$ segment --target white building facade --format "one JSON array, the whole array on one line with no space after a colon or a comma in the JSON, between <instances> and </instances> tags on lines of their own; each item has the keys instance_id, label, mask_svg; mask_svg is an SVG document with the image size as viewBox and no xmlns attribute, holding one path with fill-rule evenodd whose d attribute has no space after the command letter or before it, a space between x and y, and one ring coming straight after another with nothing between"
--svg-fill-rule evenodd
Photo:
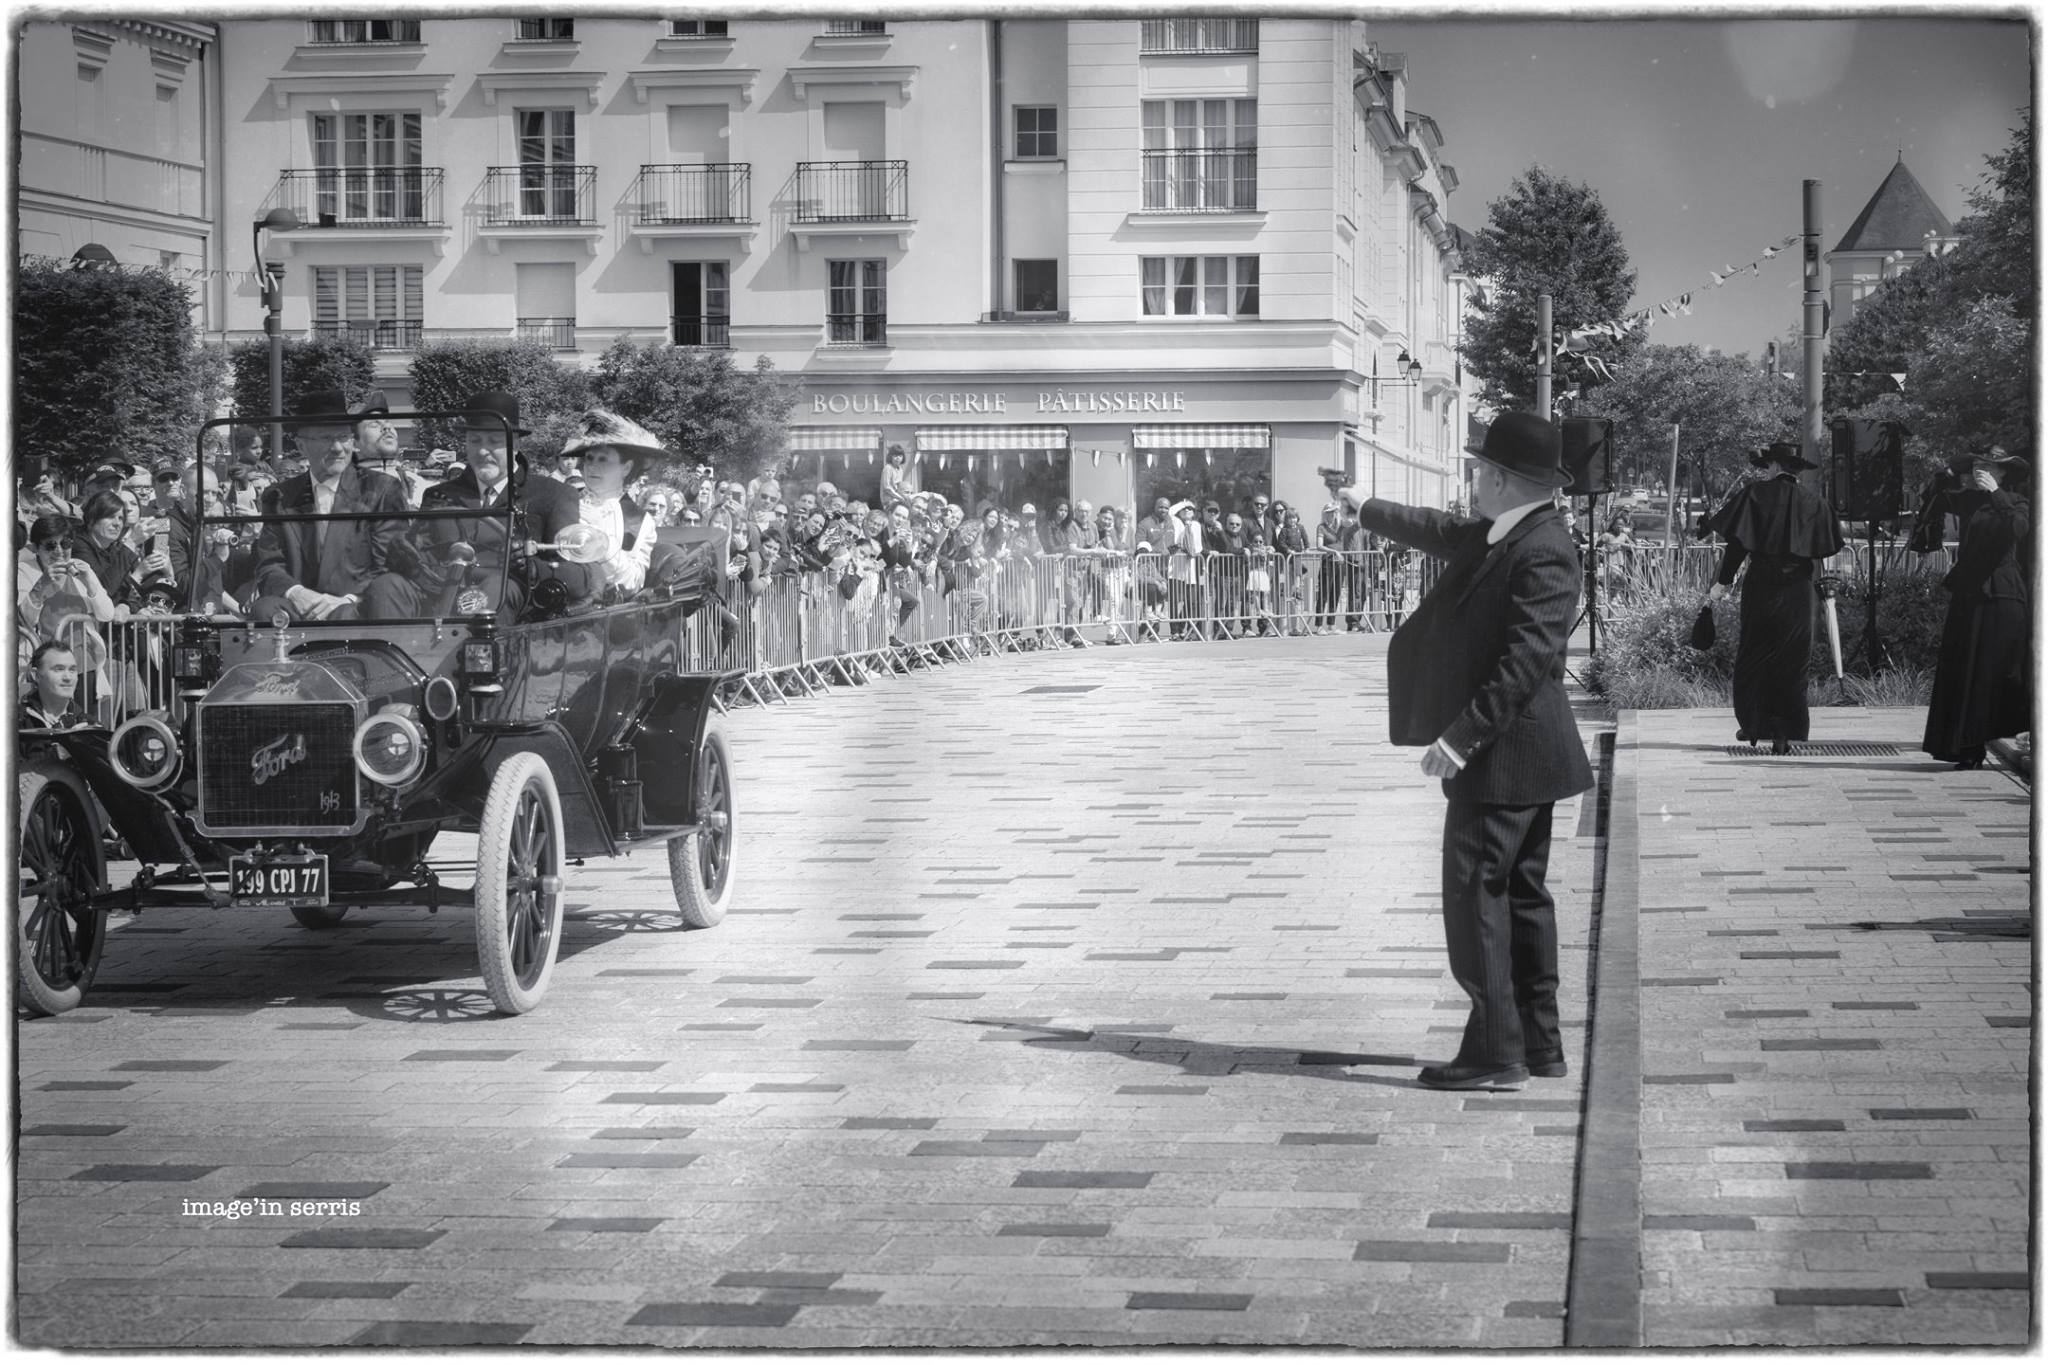
<instances>
[{"instance_id":1,"label":"white building facade","mask_svg":"<svg viewBox=\"0 0 2048 1365\"><path fill-rule=\"evenodd\" d=\"M218 267L216 228L223 214L218 178L219 76L214 24L169 19L96 17L78 22L31 22L21 25L15 57L18 95L17 248L22 254L67 259L87 245L103 246L121 265L166 268L194 281L195 319L200 328L218 327L222 290L199 272Z\"/></svg>"},{"instance_id":2,"label":"white building facade","mask_svg":"<svg viewBox=\"0 0 2048 1365\"><path fill-rule=\"evenodd\" d=\"M1454 491L1466 404L1454 351L1465 291L1445 206L1456 181L1434 121L1407 111L1403 62L1370 49L1362 22L1334 19L742 21L595 18L256 19L223 23L226 224L291 207L306 226L269 235L268 254L286 261L286 332L351 329L377 346L380 380L403 402L409 349L423 338L540 338L589 364L617 338L730 348L743 366L762 355L806 384L790 437L797 472L866 490L890 444L911 453L924 483L965 501L1074 498L1148 506L1155 496L1272 494L1315 514L1325 468L1348 468L1390 497L1439 504ZM251 285L228 300L231 337L260 335L260 299Z\"/></svg>"}]
</instances>

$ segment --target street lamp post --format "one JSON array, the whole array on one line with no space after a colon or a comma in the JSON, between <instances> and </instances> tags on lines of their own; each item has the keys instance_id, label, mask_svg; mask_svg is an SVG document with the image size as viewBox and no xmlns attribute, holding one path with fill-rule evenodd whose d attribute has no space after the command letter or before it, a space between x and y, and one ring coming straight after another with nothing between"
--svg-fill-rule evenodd
<instances>
[{"instance_id":1,"label":"street lamp post","mask_svg":"<svg viewBox=\"0 0 2048 1365\"><path fill-rule=\"evenodd\" d=\"M252 252L263 280L262 299L265 310L264 329L268 341L269 375L269 405L271 420L271 455L273 462L281 460L283 453L282 398L283 380L283 350L282 321L284 268L282 262L265 262L262 253L262 235L265 230L288 231L300 227L300 220L292 209L281 207L270 210L252 227Z\"/></svg>"}]
</instances>

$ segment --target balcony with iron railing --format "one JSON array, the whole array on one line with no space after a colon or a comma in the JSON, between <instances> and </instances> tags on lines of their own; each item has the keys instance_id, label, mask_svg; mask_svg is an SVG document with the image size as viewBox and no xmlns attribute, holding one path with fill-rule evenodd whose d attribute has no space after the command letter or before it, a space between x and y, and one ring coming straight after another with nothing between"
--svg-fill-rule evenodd
<instances>
[{"instance_id":1,"label":"balcony with iron railing","mask_svg":"<svg viewBox=\"0 0 2048 1365\"><path fill-rule=\"evenodd\" d=\"M1180 18L1141 21L1140 55L1211 53L1256 53L1258 49L1258 19Z\"/></svg>"},{"instance_id":2,"label":"balcony with iron railing","mask_svg":"<svg viewBox=\"0 0 2048 1365\"><path fill-rule=\"evenodd\" d=\"M1149 213L1212 213L1253 212L1257 210L1257 152L1255 148L1192 150L1143 150L1142 210Z\"/></svg>"},{"instance_id":3,"label":"balcony with iron railing","mask_svg":"<svg viewBox=\"0 0 2048 1365\"><path fill-rule=\"evenodd\" d=\"M419 320L389 320L349 319L338 321L315 321L311 326L311 333L315 338L351 336L375 350L413 350L420 343L422 324Z\"/></svg>"},{"instance_id":4,"label":"balcony with iron railing","mask_svg":"<svg viewBox=\"0 0 2048 1365\"><path fill-rule=\"evenodd\" d=\"M545 317L527 318L523 317L516 320L515 336L517 340L537 342L556 350L572 351L576 349L576 326L574 317Z\"/></svg>"},{"instance_id":5,"label":"balcony with iron railing","mask_svg":"<svg viewBox=\"0 0 2048 1365\"><path fill-rule=\"evenodd\" d=\"M899 247L906 246L914 224L909 213L908 162L903 160L798 162L791 187L792 200L791 229L801 250L810 250L814 238L881 234L894 236Z\"/></svg>"},{"instance_id":6,"label":"balcony with iron railing","mask_svg":"<svg viewBox=\"0 0 2048 1365\"><path fill-rule=\"evenodd\" d=\"M443 171L441 167L285 169L263 209L286 208L295 212L304 230L336 229L353 232L443 228Z\"/></svg>"},{"instance_id":7,"label":"balcony with iron railing","mask_svg":"<svg viewBox=\"0 0 2048 1365\"><path fill-rule=\"evenodd\" d=\"M681 347L694 347L716 349L731 349L730 318L725 315L705 315L671 316L671 344Z\"/></svg>"},{"instance_id":8,"label":"balcony with iron railing","mask_svg":"<svg viewBox=\"0 0 2048 1365\"><path fill-rule=\"evenodd\" d=\"M629 194L637 225L751 222L751 163L715 163L711 164L642 164L639 176Z\"/></svg>"},{"instance_id":9,"label":"balcony with iron railing","mask_svg":"<svg viewBox=\"0 0 2048 1365\"><path fill-rule=\"evenodd\" d=\"M488 167L482 191L482 222L487 226L557 226L596 225L596 167L592 165L549 164Z\"/></svg>"},{"instance_id":10,"label":"balcony with iron railing","mask_svg":"<svg viewBox=\"0 0 2048 1365\"><path fill-rule=\"evenodd\" d=\"M856 348L877 348L886 346L886 315L878 313L828 313L826 344L831 347Z\"/></svg>"}]
</instances>

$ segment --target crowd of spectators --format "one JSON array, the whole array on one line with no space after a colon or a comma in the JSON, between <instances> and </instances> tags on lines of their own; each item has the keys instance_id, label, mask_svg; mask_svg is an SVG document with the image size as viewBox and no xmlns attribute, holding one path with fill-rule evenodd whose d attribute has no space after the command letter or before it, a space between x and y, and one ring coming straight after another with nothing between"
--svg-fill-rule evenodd
<instances>
[{"instance_id":1,"label":"crowd of spectators","mask_svg":"<svg viewBox=\"0 0 2048 1365\"><path fill-rule=\"evenodd\" d=\"M1298 510L1260 493L1232 506L1214 499L1155 499L1149 513L1066 498L1004 506L985 498L971 509L924 490L898 447L890 449L874 506L822 479L797 486L771 473L746 481L722 478L709 465L642 461L624 487L627 514L655 528L701 528L703 541L724 545L732 605L775 591L838 596L850 614L866 614L886 597L896 630L935 592L977 630L1055 619L1069 642L1082 643L1081 626L1112 621L1133 603L1140 633L1179 638L1370 629L1368 602L1388 588L1388 566L1351 553L1382 548L1332 501L1310 525ZM16 491L18 666L27 670L44 644L64 644L88 682L123 666L107 659L108 625L188 610L262 620L277 602L264 592L257 545L279 485L308 470L297 449L266 457L258 429L239 429L234 448L211 459L164 459L149 467L109 458L69 489L47 467L29 471ZM401 449L397 429L371 411L354 426L354 467L389 476L416 509L435 488L467 478L462 451ZM529 477L556 481L580 498L596 499L578 456L532 457Z\"/></svg>"}]
</instances>

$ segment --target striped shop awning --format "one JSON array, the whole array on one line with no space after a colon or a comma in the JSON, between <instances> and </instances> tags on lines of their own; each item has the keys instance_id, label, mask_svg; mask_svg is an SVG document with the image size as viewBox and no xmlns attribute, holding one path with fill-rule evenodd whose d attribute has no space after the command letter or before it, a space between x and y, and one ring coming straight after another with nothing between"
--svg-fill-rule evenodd
<instances>
[{"instance_id":1,"label":"striped shop awning","mask_svg":"<svg viewBox=\"0 0 2048 1365\"><path fill-rule=\"evenodd\" d=\"M916 429L915 437L918 450L931 452L990 451L1065 451L1068 447L1068 429L1064 426L962 426L958 427L928 427Z\"/></svg>"},{"instance_id":2,"label":"striped shop awning","mask_svg":"<svg viewBox=\"0 0 2048 1365\"><path fill-rule=\"evenodd\" d=\"M870 427L789 427L787 431L787 447L790 451L825 452L880 450L882 429Z\"/></svg>"},{"instance_id":3,"label":"striped shop awning","mask_svg":"<svg viewBox=\"0 0 2048 1365\"><path fill-rule=\"evenodd\" d=\"M1183 424L1140 426L1133 427L1132 443L1133 449L1265 449L1271 446L1271 428L1265 424Z\"/></svg>"}]
</instances>

